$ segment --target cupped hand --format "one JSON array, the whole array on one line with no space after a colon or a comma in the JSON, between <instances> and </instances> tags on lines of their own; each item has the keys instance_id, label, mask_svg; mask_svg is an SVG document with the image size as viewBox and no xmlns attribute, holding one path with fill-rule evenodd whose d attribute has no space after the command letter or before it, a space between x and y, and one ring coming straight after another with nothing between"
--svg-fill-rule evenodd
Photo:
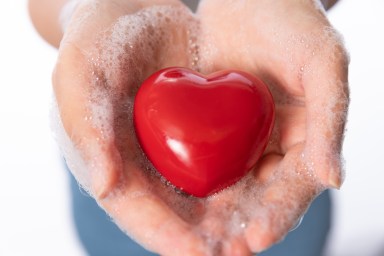
<instances>
[{"instance_id":1,"label":"cupped hand","mask_svg":"<svg viewBox=\"0 0 384 256\"><path fill-rule=\"evenodd\" d=\"M263 250L283 238L305 212L314 198L326 188L340 188L343 178L341 150L349 100L348 83L348 58L341 38L328 22L324 10L319 1L236 1L206 0L201 2L198 11L201 24L201 34L199 38L200 70L207 73L222 69L231 68L244 70L259 76L268 84L276 103L276 121L272 138L263 158L250 176L245 179L244 183L218 194L214 200L217 208L229 207L235 209L243 218L241 225L244 231L239 234L237 242L256 252ZM225 238L233 239L225 229L222 233ZM219 222L225 220L211 220Z\"/></svg>"},{"instance_id":2,"label":"cupped hand","mask_svg":"<svg viewBox=\"0 0 384 256\"><path fill-rule=\"evenodd\" d=\"M62 138L66 158L74 175L124 231L149 249L164 255L245 255L263 250L283 238L305 211L310 203L323 189L340 186L342 180L340 154L348 100L347 81L347 59L341 42L327 21L321 8L312 1L232 1L204 0L195 16L179 2L170 0L136 1L83 1L77 7L71 18L60 46L58 62L53 77L54 88L63 129ZM250 174L234 186L206 199L197 199L177 192L156 174L139 149L133 128L132 116L133 98L142 81L155 71L168 66L185 66L206 73L227 68L244 70L259 76L269 85L276 103L276 123L271 141L262 160Z\"/></svg>"},{"instance_id":3,"label":"cupped hand","mask_svg":"<svg viewBox=\"0 0 384 256\"><path fill-rule=\"evenodd\" d=\"M171 200L171 189L166 186L163 181L150 170L138 146L132 124L132 105L135 94L142 81L158 69L169 66L180 66L193 67L194 36L197 23L191 12L178 1L110 1L84 1L75 8L67 27L59 49L59 55L53 78L54 89L63 130L58 132L68 165L79 182L98 202L121 228L147 248L165 255L185 255L203 254L203 240L194 234L189 223L185 222L170 205L181 199Z\"/></svg>"}]
</instances>

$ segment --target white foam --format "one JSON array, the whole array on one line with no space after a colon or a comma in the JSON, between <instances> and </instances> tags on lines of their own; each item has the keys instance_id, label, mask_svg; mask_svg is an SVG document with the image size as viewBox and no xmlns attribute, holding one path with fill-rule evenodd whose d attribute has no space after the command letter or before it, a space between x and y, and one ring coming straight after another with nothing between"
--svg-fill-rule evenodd
<instances>
[{"instance_id":1,"label":"white foam","mask_svg":"<svg viewBox=\"0 0 384 256\"><path fill-rule=\"evenodd\" d=\"M80 185L88 192L90 185L90 173L87 171L88 169L86 164L82 158L80 153L71 140L64 128L60 117L58 107L56 102L52 103L51 116L51 128L54 133L54 136L57 142L60 147L60 149L65 157L66 163Z\"/></svg>"}]
</instances>

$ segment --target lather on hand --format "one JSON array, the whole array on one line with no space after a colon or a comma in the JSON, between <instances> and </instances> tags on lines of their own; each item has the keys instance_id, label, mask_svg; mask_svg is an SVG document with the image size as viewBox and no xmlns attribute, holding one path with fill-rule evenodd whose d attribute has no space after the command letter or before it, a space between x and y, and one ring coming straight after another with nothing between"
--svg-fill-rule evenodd
<instances>
[{"instance_id":1,"label":"lather on hand","mask_svg":"<svg viewBox=\"0 0 384 256\"><path fill-rule=\"evenodd\" d=\"M319 1L252 1L206 0L201 2L195 16L177 0L150 1L94 0L80 3L71 17L59 49L59 56L53 78L54 88L63 127L73 148L67 147L66 156L74 174L122 229L147 248L163 255L246 255L264 250L284 237L306 210L314 198L325 189L341 187L342 179L341 150L348 100L348 58L339 37L327 20ZM151 171L138 146L132 124L132 103L137 89L145 78L157 70L169 66L181 66L197 69L206 74L223 69L233 68L246 71L261 77L270 86L276 105L276 122L271 141L262 159L254 170L238 184L209 198L197 199L178 194Z\"/></svg>"}]
</instances>

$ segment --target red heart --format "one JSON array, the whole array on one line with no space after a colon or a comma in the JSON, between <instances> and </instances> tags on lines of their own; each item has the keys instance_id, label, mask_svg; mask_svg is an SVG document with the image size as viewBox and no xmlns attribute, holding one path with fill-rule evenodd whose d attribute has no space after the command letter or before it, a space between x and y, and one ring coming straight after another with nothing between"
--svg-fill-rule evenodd
<instances>
[{"instance_id":1,"label":"red heart","mask_svg":"<svg viewBox=\"0 0 384 256\"><path fill-rule=\"evenodd\" d=\"M246 73L237 71L220 71L205 77L191 70L183 68L168 68L157 72L144 81L135 98L134 113L134 121L137 137L143 150L156 169L169 181L180 189L195 196L202 197L209 195L233 184L251 170L262 155L267 144L273 127L275 113L273 99L268 89L262 81Z\"/></svg>"}]
</instances>

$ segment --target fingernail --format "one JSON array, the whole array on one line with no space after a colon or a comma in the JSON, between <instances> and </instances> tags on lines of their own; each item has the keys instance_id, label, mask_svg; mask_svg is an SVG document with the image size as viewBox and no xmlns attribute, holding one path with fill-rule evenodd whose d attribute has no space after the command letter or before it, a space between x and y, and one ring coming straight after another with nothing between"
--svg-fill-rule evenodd
<instances>
[{"instance_id":1,"label":"fingernail","mask_svg":"<svg viewBox=\"0 0 384 256\"><path fill-rule=\"evenodd\" d=\"M103 170L101 171L97 171L97 174L94 175L92 179L92 187L93 195L96 199L101 200L106 198L116 186L116 184L118 181L118 176L116 170Z\"/></svg>"},{"instance_id":2,"label":"fingernail","mask_svg":"<svg viewBox=\"0 0 384 256\"><path fill-rule=\"evenodd\" d=\"M118 155L114 154L116 152L111 152L109 157L105 155L94 161L97 161L97 163L93 165L95 169L91 170L92 174L92 191L93 195L96 199L101 200L107 197L110 193L116 186L118 182L120 176L121 168L121 160ZM107 153L103 152L105 154Z\"/></svg>"},{"instance_id":3,"label":"fingernail","mask_svg":"<svg viewBox=\"0 0 384 256\"><path fill-rule=\"evenodd\" d=\"M105 175L101 174L104 172L100 170L92 170L93 174L92 175L92 184L91 182L92 189L92 193L94 198L97 199L102 199L106 197L108 193L107 192L105 177Z\"/></svg>"},{"instance_id":4,"label":"fingernail","mask_svg":"<svg viewBox=\"0 0 384 256\"><path fill-rule=\"evenodd\" d=\"M341 185L341 174L339 170L331 170L329 174L328 181L328 185L332 188L336 189L340 189Z\"/></svg>"},{"instance_id":5,"label":"fingernail","mask_svg":"<svg viewBox=\"0 0 384 256\"><path fill-rule=\"evenodd\" d=\"M277 240L277 238L270 228L265 225L260 223L260 221L257 221L253 223L245 231L245 237L247 241L248 245L252 251L257 252L261 252L267 249L274 244Z\"/></svg>"}]
</instances>

